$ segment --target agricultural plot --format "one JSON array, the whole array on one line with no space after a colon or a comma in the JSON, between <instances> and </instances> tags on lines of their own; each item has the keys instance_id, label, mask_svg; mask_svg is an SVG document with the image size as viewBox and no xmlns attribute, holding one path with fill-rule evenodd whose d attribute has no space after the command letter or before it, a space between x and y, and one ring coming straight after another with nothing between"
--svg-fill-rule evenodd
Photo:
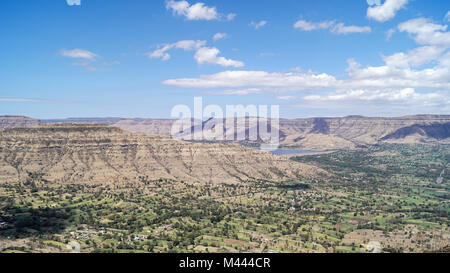
<instances>
[{"instance_id":1,"label":"agricultural plot","mask_svg":"<svg viewBox=\"0 0 450 273\"><path fill-rule=\"evenodd\" d=\"M197 184L167 180L150 181L143 177L132 183L120 185L98 185L56 184L36 178L24 183L0 183L0 252L68 252L67 244L74 241L80 244L80 252L258 252L418 252L439 251L450 244L449 215L450 208L448 179L444 173L441 184L435 183L450 159L450 146L408 145L384 145L357 150L341 150L333 153L298 157L293 160L315 165L326 170L328 174L316 179L306 178L278 183L263 180L246 181L236 184Z\"/></svg>"}]
</instances>

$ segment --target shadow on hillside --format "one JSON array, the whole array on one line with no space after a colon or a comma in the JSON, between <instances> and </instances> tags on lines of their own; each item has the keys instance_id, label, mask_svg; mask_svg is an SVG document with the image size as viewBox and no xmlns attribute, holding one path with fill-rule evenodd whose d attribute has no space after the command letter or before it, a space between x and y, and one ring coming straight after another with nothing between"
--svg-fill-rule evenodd
<instances>
[{"instance_id":1,"label":"shadow on hillside","mask_svg":"<svg viewBox=\"0 0 450 273\"><path fill-rule=\"evenodd\" d=\"M69 219L75 214L69 209L45 208L37 208L39 209L16 206L11 206L9 207L5 207L0 210L0 237L21 238L33 235L54 234L59 233L67 227L69 223Z\"/></svg>"}]
</instances>

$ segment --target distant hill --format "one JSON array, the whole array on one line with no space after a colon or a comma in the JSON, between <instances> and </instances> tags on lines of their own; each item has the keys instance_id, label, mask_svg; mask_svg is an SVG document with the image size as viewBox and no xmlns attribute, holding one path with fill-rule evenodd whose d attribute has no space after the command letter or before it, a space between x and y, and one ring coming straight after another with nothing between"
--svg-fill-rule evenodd
<instances>
[{"instance_id":1,"label":"distant hill","mask_svg":"<svg viewBox=\"0 0 450 273\"><path fill-rule=\"evenodd\" d=\"M39 120L27 117L21 116L0 116L0 129L6 128L19 127L30 127L39 125L41 123Z\"/></svg>"},{"instance_id":2,"label":"distant hill","mask_svg":"<svg viewBox=\"0 0 450 273\"><path fill-rule=\"evenodd\" d=\"M90 183L133 183L143 179L150 181L161 179L168 179L193 183L232 183L251 180L261 180L282 181L303 176L311 177L320 170L314 167L291 161L286 158L276 156L270 153L248 148L235 144L218 144L190 143L159 135L147 135L127 132L115 127L100 124L56 123L30 127L7 128L0 131L0 181L7 182L26 181L31 178L40 177L46 180L55 182Z\"/></svg>"},{"instance_id":3,"label":"distant hill","mask_svg":"<svg viewBox=\"0 0 450 273\"><path fill-rule=\"evenodd\" d=\"M401 128L392 133L387 135L380 140L403 139L407 137L416 135L416 136L436 139L437 140L442 140L450 137L450 122L445 123L436 123L425 125L414 124L414 125Z\"/></svg>"},{"instance_id":4,"label":"distant hill","mask_svg":"<svg viewBox=\"0 0 450 273\"><path fill-rule=\"evenodd\" d=\"M375 118L356 116L351 116L339 118L316 118L294 119L280 119L279 123L280 139L280 145L287 147L296 147L304 149L330 149L362 147L385 142L406 143L421 143L450 142L450 134L447 128L450 121L450 115L420 115L389 118ZM173 120L158 120L144 119L142 120L123 120L113 125L129 131L169 135ZM232 126L236 129L237 119L229 118L223 120L224 124L223 139L232 131ZM210 119L194 126L184 134L196 131L197 127L214 128L215 119ZM247 118L243 121L246 126L241 129L247 137L247 142L261 142L259 137L257 141L248 140L249 133L252 129ZM421 128L427 132L411 138L412 132L409 128ZM271 122L269 118L268 122L270 127ZM257 125L254 129L258 130Z\"/></svg>"},{"instance_id":5,"label":"distant hill","mask_svg":"<svg viewBox=\"0 0 450 273\"><path fill-rule=\"evenodd\" d=\"M279 123L280 137L280 144L285 147L294 147L304 149L316 149L320 150L329 149L366 147L365 146L387 142L392 143L450 143L450 135L449 131L450 115L414 115L416 116L392 117L376 117L351 116L336 118L324 117L292 119L280 119ZM65 123L78 122L101 123L117 127L130 132L164 135L170 135L172 126L175 121L170 119L120 118L69 118L71 119L44 120L43 123L67 122ZM39 124L38 120L28 119L31 121L22 123L16 118L11 118L10 122L3 122L9 125L1 127L33 126ZM210 119L197 124L192 123L192 128L186 132L181 132L180 135L185 135L195 131L196 127L214 127L215 119ZM232 126L236 128L236 119L229 118L224 120L224 128L223 137L231 132ZM249 141L248 136L252 129L247 119L243 122L247 125L241 129L247 137L246 142L255 143L261 142L260 138L256 141Z\"/></svg>"},{"instance_id":6,"label":"distant hill","mask_svg":"<svg viewBox=\"0 0 450 273\"><path fill-rule=\"evenodd\" d=\"M50 119L40 120L44 123L98 123L110 125L114 124L122 120L127 120L123 118L110 117L106 117L108 118L77 118L57 119Z\"/></svg>"}]
</instances>

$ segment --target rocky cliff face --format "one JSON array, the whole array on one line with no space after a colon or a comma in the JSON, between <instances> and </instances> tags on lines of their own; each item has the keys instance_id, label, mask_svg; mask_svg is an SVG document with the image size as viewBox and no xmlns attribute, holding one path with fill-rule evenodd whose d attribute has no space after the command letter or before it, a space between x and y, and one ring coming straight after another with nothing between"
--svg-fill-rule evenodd
<instances>
[{"instance_id":1,"label":"rocky cliff face","mask_svg":"<svg viewBox=\"0 0 450 273\"><path fill-rule=\"evenodd\" d=\"M394 132L383 137L382 140L402 139L407 137L417 135L415 136L431 138L438 140L447 139L450 135L450 122L447 123L435 123L427 125L420 125L416 124L399 129Z\"/></svg>"},{"instance_id":2,"label":"rocky cliff face","mask_svg":"<svg viewBox=\"0 0 450 273\"><path fill-rule=\"evenodd\" d=\"M209 144L178 141L166 136L148 135L130 133L114 127L96 124L65 124L48 124L30 128L11 128L0 130L0 181L24 181L37 176L50 181L62 183L120 183L137 181L144 178L148 180L169 179L194 183L232 183L255 179L280 181L301 176L312 176L320 170L310 166L290 161L286 158L274 156L270 153L247 148L233 144Z\"/></svg>"},{"instance_id":3,"label":"rocky cliff face","mask_svg":"<svg viewBox=\"0 0 450 273\"><path fill-rule=\"evenodd\" d=\"M140 133L144 133L162 135L170 135L172 126L175 120L167 119L131 119L127 120L122 120L115 123L112 125L130 132Z\"/></svg>"},{"instance_id":4,"label":"rocky cliff face","mask_svg":"<svg viewBox=\"0 0 450 273\"><path fill-rule=\"evenodd\" d=\"M422 115L420 116L409 116L394 118L370 118L358 116L353 116L337 118L280 119L279 123L280 135L280 145L285 146L293 146L308 149L324 149L353 148L386 142L411 143L438 142L450 142L450 135L446 126L450 121L450 116L440 115ZM113 125L126 130L137 132L169 135L173 120L153 120L143 119L141 120L123 120ZM234 126L236 130L237 119L224 119L224 139ZM200 125L194 126L182 135L190 134L195 131L196 127L214 128L213 123L217 120L211 119ZM247 125L241 129L249 142L261 142L260 139L253 141L248 139L249 131L256 125L251 125L247 119L243 122ZM426 128L427 133L416 134L417 129Z\"/></svg>"},{"instance_id":5,"label":"rocky cliff face","mask_svg":"<svg viewBox=\"0 0 450 273\"><path fill-rule=\"evenodd\" d=\"M39 120L21 116L0 116L0 129L6 128L19 127L29 127L36 126L40 124Z\"/></svg>"},{"instance_id":6,"label":"rocky cliff face","mask_svg":"<svg viewBox=\"0 0 450 273\"><path fill-rule=\"evenodd\" d=\"M280 130L288 136L282 140L282 144L289 146L299 146L308 147L312 146L328 148L336 147L351 148L380 143L390 140L390 142L404 142L409 136L408 130L404 129L410 127L427 127L431 126L436 130L440 132L439 134L423 134L422 137L416 139L413 143L424 142L450 141L450 134L445 129L446 124L450 122L450 116L426 115L421 116L410 116L395 118L377 118L355 117L308 119L280 120ZM405 134L397 134L398 138L387 137L400 130Z\"/></svg>"},{"instance_id":7,"label":"rocky cliff face","mask_svg":"<svg viewBox=\"0 0 450 273\"><path fill-rule=\"evenodd\" d=\"M304 149L315 149L322 150L327 149L350 148L363 147L369 145L387 142L394 143L450 143L450 134L448 130L448 123L450 123L450 115L421 115L393 118L372 118L355 116L336 118L279 119L280 145L287 147L294 147ZM117 127L130 132L163 135L170 136L174 120L166 119L135 119L113 118L93 118L89 119L74 119L47 121L46 122L64 121L68 123L72 121L102 123ZM40 121L22 117L9 117L0 119L0 128L36 126ZM224 119L223 139L232 132L232 127L236 128L233 132L238 132L236 119ZM213 128L214 118L197 124L192 120L192 128L179 135L187 135L195 131L196 127ZM261 142L260 137L255 141L248 139L249 132L253 129L247 118L244 128L240 129L246 137L246 142ZM192 138L197 137L193 133Z\"/></svg>"}]
</instances>

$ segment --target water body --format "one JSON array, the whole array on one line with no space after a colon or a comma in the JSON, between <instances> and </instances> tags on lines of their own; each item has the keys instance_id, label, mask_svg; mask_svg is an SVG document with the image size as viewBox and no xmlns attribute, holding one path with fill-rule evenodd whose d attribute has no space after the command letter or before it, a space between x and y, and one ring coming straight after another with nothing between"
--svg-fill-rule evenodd
<instances>
[{"instance_id":1,"label":"water body","mask_svg":"<svg viewBox=\"0 0 450 273\"><path fill-rule=\"evenodd\" d=\"M283 149L277 149L279 150L271 151L271 152L276 155L282 156L283 155L301 155L305 154L322 153L326 151L314 150L301 150Z\"/></svg>"},{"instance_id":2,"label":"water body","mask_svg":"<svg viewBox=\"0 0 450 273\"><path fill-rule=\"evenodd\" d=\"M436 182L437 184L441 184L443 180L443 176L445 172L445 169L441 172L440 177L438 177Z\"/></svg>"}]
</instances>

